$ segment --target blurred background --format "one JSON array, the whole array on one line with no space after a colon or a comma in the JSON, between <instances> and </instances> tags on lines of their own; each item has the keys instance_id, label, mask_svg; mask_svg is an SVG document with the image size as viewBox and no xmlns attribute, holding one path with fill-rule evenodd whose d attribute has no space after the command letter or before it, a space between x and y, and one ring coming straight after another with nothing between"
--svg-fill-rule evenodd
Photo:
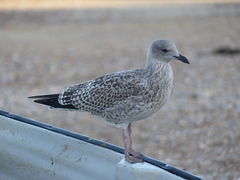
<instances>
[{"instance_id":1,"label":"blurred background","mask_svg":"<svg viewBox=\"0 0 240 180\"><path fill-rule=\"evenodd\" d=\"M169 39L175 43L180 53L186 56L190 61L190 66L176 61L172 62L174 81L172 94L167 104L158 112L146 120L133 123L133 146L145 154L197 175L206 179L240 179L240 1L208 0L201 1L187 0L166 1L162 0L129 0L124 1L116 0L95 1L55 0L0 0L0 109L4 110L55 126L105 141L122 147L121 130L110 126L104 122L86 113L49 110L45 107L34 103L26 97L43 94L59 93L68 86L96 78L105 74L126 69L139 68L145 66L148 46L155 39Z\"/></svg>"}]
</instances>

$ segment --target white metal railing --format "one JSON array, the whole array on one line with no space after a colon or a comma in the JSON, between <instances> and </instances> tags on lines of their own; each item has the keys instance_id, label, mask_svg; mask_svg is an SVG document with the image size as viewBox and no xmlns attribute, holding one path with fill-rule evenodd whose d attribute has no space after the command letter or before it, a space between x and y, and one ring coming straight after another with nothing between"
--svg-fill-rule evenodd
<instances>
[{"instance_id":1,"label":"white metal railing","mask_svg":"<svg viewBox=\"0 0 240 180\"><path fill-rule=\"evenodd\" d=\"M108 143L96 140L54 127L16 115L11 115L4 111L0 111L0 179L5 179L9 180L14 179L24 179L44 180L49 179L53 180L70 179L85 179L89 180L94 179L126 180L149 179L153 180L162 179L173 180L188 179L201 179L178 169L176 169L178 173L172 173L149 163L145 162L144 163L132 164L125 162L122 148L117 147ZM148 159L148 157L144 156L144 160Z\"/></svg>"}]
</instances>

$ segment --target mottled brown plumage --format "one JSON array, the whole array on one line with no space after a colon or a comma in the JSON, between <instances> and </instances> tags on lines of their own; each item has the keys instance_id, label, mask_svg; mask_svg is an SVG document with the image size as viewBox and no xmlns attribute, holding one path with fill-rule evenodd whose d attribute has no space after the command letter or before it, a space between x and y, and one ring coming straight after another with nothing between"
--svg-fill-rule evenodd
<instances>
[{"instance_id":1,"label":"mottled brown plumage","mask_svg":"<svg viewBox=\"0 0 240 180\"><path fill-rule=\"evenodd\" d=\"M140 153L136 153L132 148L131 133L131 124L132 122L144 119L150 116L161 108L167 101L171 93L173 78L172 67L171 69L170 60L177 59L185 63L189 63L187 59L184 56L180 55L175 46L170 40L156 40L149 46L147 64L144 68L123 71L105 75L94 80L87 81L87 82L72 86L69 87L60 94L41 96L33 96L38 99L35 102L48 105L54 108L73 109L81 111L87 111L113 125L123 128L122 136L124 141L125 151L125 157L128 162L134 163L142 161ZM127 129L127 135L125 135L125 129ZM129 142L129 149L127 143L127 138ZM130 154L128 154L128 149Z\"/></svg>"}]
</instances>

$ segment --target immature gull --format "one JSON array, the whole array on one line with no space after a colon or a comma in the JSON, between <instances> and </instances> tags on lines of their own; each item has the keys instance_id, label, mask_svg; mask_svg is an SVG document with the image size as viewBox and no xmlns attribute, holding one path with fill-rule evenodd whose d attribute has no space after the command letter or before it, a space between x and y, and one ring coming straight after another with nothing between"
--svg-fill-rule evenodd
<instances>
[{"instance_id":1,"label":"immature gull","mask_svg":"<svg viewBox=\"0 0 240 180\"><path fill-rule=\"evenodd\" d=\"M141 153L134 151L132 147L131 132L131 124L132 122L144 119L156 112L166 103L171 93L173 78L173 74L170 62L173 59L179 60L185 63L189 64L188 59L180 54L173 43L171 41L162 39L153 41L148 50L147 59L147 65L143 68L129 70L107 74L94 80L92 80L76 85L69 87L59 94L55 94L35 96L29 97L37 99L34 102L47 105L53 108L58 108L72 110L72 109L89 112L93 115L105 120L107 122L118 127L122 127L122 136L124 144L126 161L133 163L142 162L142 157Z\"/></svg>"}]
</instances>

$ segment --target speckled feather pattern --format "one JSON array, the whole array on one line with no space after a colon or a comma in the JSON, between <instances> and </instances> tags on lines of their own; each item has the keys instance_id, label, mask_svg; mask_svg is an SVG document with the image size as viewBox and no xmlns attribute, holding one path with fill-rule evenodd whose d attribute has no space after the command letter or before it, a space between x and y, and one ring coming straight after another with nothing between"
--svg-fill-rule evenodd
<instances>
[{"instance_id":1,"label":"speckled feather pattern","mask_svg":"<svg viewBox=\"0 0 240 180\"><path fill-rule=\"evenodd\" d=\"M171 93L173 77L172 70L169 62L154 61L156 62L153 64L149 64L143 68L123 71L105 75L94 80L88 81L84 83L69 87L61 93L58 100L61 105L73 105L81 111L86 111L98 117L102 118L112 125L123 126L134 121L144 119L150 116L161 108L167 101Z\"/></svg>"},{"instance_id":2,"label":"speckled feather pattern","mask_svg":"<svg viewBox=\"0 0 240 180\"><path fill-rule=\"evenodd\" d=\"M172 41L159 39L152 42L148 49L147 60L147 65L143 68L128 70L109 74L90 81L69 87L60 94L55 94L35 96L29 98L35 98L34 102L50 106L50 107L57 108L84 111L90 112L91 114L103 119L110 124L118 127L122 127L122 136L124 143L125 160L131 163L143 163L142 154L133 150L131 136L131 126L132 122L144 119L150 116L161 108L167 101L171 93L173 78L173 74L170 62L173 58L189 65L188 59L179 53Z\"/></svg>"},{"instance_id":3,"label":"speckled feather pattern","mask_svg":"<svg viewBox=\"0 0 240 180\"><path fill-rule=\"evenodd\" d=\"M55 108L67 110L73 110L86 111L99 118L103 119L110 124L121 128L131 127L132 122L144 119L150 116L161 108L167 101L171 93L173 78L173 74L170 62L171 60L175 59L185 63L189 64L188 59L179 53L175 45L171 41L162 39L154 40L149 47L147 57L147 63L145 67L136 69L122 71L104 75L94 80L89 81L69 87L59 94L55 94L35 96L29 98L35 98L34 102L50 106L51 108Z\"/></svg>"}]
</instances>

